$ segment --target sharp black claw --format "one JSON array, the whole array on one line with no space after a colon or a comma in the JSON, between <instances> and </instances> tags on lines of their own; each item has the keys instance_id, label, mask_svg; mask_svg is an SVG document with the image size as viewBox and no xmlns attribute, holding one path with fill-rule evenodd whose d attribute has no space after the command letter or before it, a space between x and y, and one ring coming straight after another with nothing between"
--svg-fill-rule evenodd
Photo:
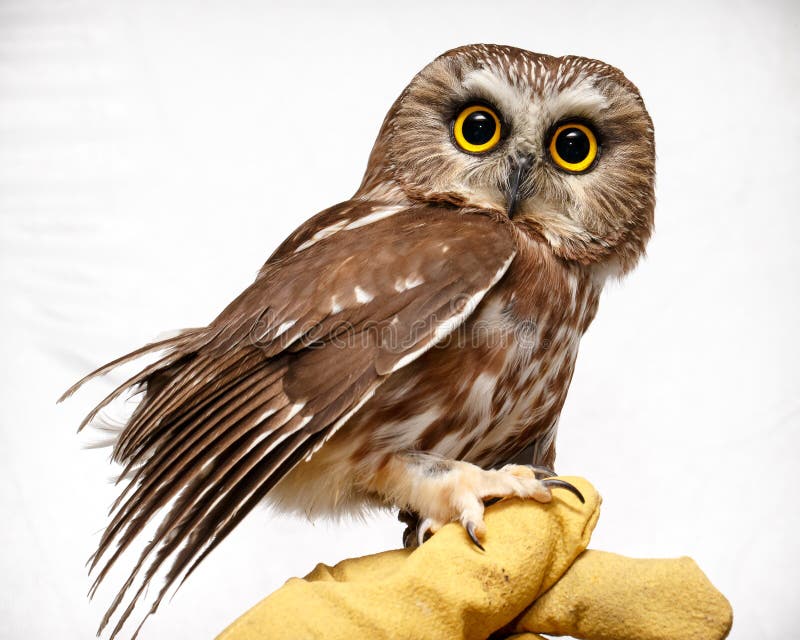
<instances>
[{"instance_id":1,"label":"sharp black claw","mask_svg":"<svg viewBox=\"0 0 800 640\"><path fill-rule=\"evenodd\" d=\"M475 523L469 522L466 527L466 530L471 540L481 551L485 551L485 549L477 537L475 531Z\"/></svg>"},{"instance_id":2,"label":"sharp black claw","mask_svg":"<svg viewBox=\"0 0 800 640\"><path fill-rule=\"evenodd\" d=\"M556 475L555 471L549 467L537 465L528 465L534 472L536 478L540 480L547 478L552 477Z\"/></svg>"},{"instance_id":3,"label":"sharp black claw","mask_svg":"<svg viewBox=\"0 0 800 640\"><path fill-rule=\"evenodd\" d=\"M430 534L430 520L426 519L417 525L417 546L421 546L432 534Z\"/></svg>"},{"instance_id":4,"label":"sharp black claw","mask_svg":"<svg viewBox=\"0 0 800 640\"><path fill-rule=\"evenodd\" d=\"M585 503L584 496L575 486L568 482L560 479L549 478L541 481L543 485L550 487L556 487L565 489L571 492L579 499L582 504Z\"/></svg>"},{"instance_id":5,"label":"sharp black claw","mask_svg":"<svg viewBox=\"0 0 800 640\"><path fill-rule=\"evenodd\" d=\"M412 549L417 546L417 532L420 522L419 516L413 512L401 510L398 515L398 520L406 525L406 528L403 534L403 548Z\"/></svg>"}]
</instances>

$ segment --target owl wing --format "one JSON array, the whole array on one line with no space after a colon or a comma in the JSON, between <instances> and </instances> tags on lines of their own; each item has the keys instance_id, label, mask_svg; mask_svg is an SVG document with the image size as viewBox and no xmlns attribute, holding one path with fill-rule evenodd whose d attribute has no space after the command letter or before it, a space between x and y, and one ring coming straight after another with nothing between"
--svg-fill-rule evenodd
<instances>
[{"instance_id":1,"label":"owl wing","mask_svg":"<svg viewBox=\"0 0 800 640\"><path fill-rule=\"evenodd\" d=\"M269 260L253 283L206 328L188 330L172 339L151 345L99 369L94 375L149 350L168 348L167 354L115 390L87 418L130 387L145 388L145 396L115 443L114 458L127 466L121 477L131 478L112 509L112 518L92 559L92 567L110 553L92 588L93 593L113 563L160 510L167 512L101 624L102 630L129 590L137 589L113 633L120 629L153 576L170 558L164 585L149 612L154 612L168 588L182 575L184 581L197 565L299 460L310 457L368 399L387 376L415 359L458 327L505 272L516 254L513 230L503 218L490 213L429 206L389 207L363 203L328 210L299 229Z\"/></svg>"}]
</instances>

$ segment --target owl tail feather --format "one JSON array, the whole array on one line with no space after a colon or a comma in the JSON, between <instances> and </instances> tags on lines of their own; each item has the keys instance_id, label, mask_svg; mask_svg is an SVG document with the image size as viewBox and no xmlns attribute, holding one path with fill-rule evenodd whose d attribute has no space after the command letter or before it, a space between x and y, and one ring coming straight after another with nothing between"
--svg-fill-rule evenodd
<instances>
[{"instance_id":1,"label":"owl tail feather","mask_svg":"<svg viewBox=\"0 0 800 640\"><path fill-rule=\"evenodd\" d=\"M132 543L152 523L155 529L103 618L98 633L111 627L111 638L120 633L157 575L165 578L144 619L155 612L168 590L177 589L199 564L301 459L309 456L331 431L331 424L345 416L375 387L374 370L368 367L359 383L335 390L313 413L302 414L303 405L287 395L283 381L296 355L287 354L271 357L256 346L241 343L236 349L215 348L210 344L218 334L212 329L189 329L170 339L148 345L92 372L64 394L65 398L90 379L150 352L163 351L157 359L112 391L89 415L84 425L112 400L126 392L141 391L144 396L113 442L113 459L125 466L118 481L127 480L110 513L110 520L88 565L95 578L88 595L92 596Z\"/></svg>"},{"instance_id":2,"label":"owl tail feather","mask_svg":"<svg viewBox=\"0 0 800 640\"><path fill-rule=\"evenodd\" d=\"M101 410L125 391L143 382L150 376L158 371L167 367L179 360L191 344L193 349L198 338L208 332L207 328L192 328L182 330L175 336L145 345L98 368L77 381L58 398L57 403L61 403L70 397L87 382L97 377L104 375L117 367L137 359L149 353L171 349L170 353L144 369L120 385L101 401L84 419L78 427L79 432L96 417Z\"/></svg>"}]
</instances>

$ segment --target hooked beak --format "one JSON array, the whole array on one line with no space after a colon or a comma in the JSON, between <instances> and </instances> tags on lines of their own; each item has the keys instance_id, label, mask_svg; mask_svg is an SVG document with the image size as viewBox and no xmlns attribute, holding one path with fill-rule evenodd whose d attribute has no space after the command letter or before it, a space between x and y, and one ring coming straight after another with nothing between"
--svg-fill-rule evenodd
<instances>
[{"instance_id":1,"label":"hooked beak","mask_svg":"<svg viewBox=\"0 0 800 640\"><path fill-rule=\"evenodd\" d=\"M507 197L507 214L511 219L516 211L520 199L520 186L524 183L533 164L533 159L529 156L524 156L521 158L511 158L511 170L509 178Z\"/></svg>"}]
</instances>

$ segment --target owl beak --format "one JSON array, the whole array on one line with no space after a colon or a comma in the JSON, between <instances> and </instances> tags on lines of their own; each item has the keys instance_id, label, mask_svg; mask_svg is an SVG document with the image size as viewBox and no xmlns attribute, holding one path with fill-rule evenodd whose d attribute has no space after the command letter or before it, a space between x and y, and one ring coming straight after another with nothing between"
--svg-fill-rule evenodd
<instances>
[{"instance_id":1,"label":"owl beak","mask_svg":"<svg viewBox=\"0 0 800 640\"><path fill-rule=\"evenodd\" d=\"M521 197L521 187L526 181L531 168L533 164L533 158L530 156L524 156L520 158L511 157L511 170L509 174L509 178L507 196L507 215L511 218L515 213Z\"/></svg>"}]
</instances>

